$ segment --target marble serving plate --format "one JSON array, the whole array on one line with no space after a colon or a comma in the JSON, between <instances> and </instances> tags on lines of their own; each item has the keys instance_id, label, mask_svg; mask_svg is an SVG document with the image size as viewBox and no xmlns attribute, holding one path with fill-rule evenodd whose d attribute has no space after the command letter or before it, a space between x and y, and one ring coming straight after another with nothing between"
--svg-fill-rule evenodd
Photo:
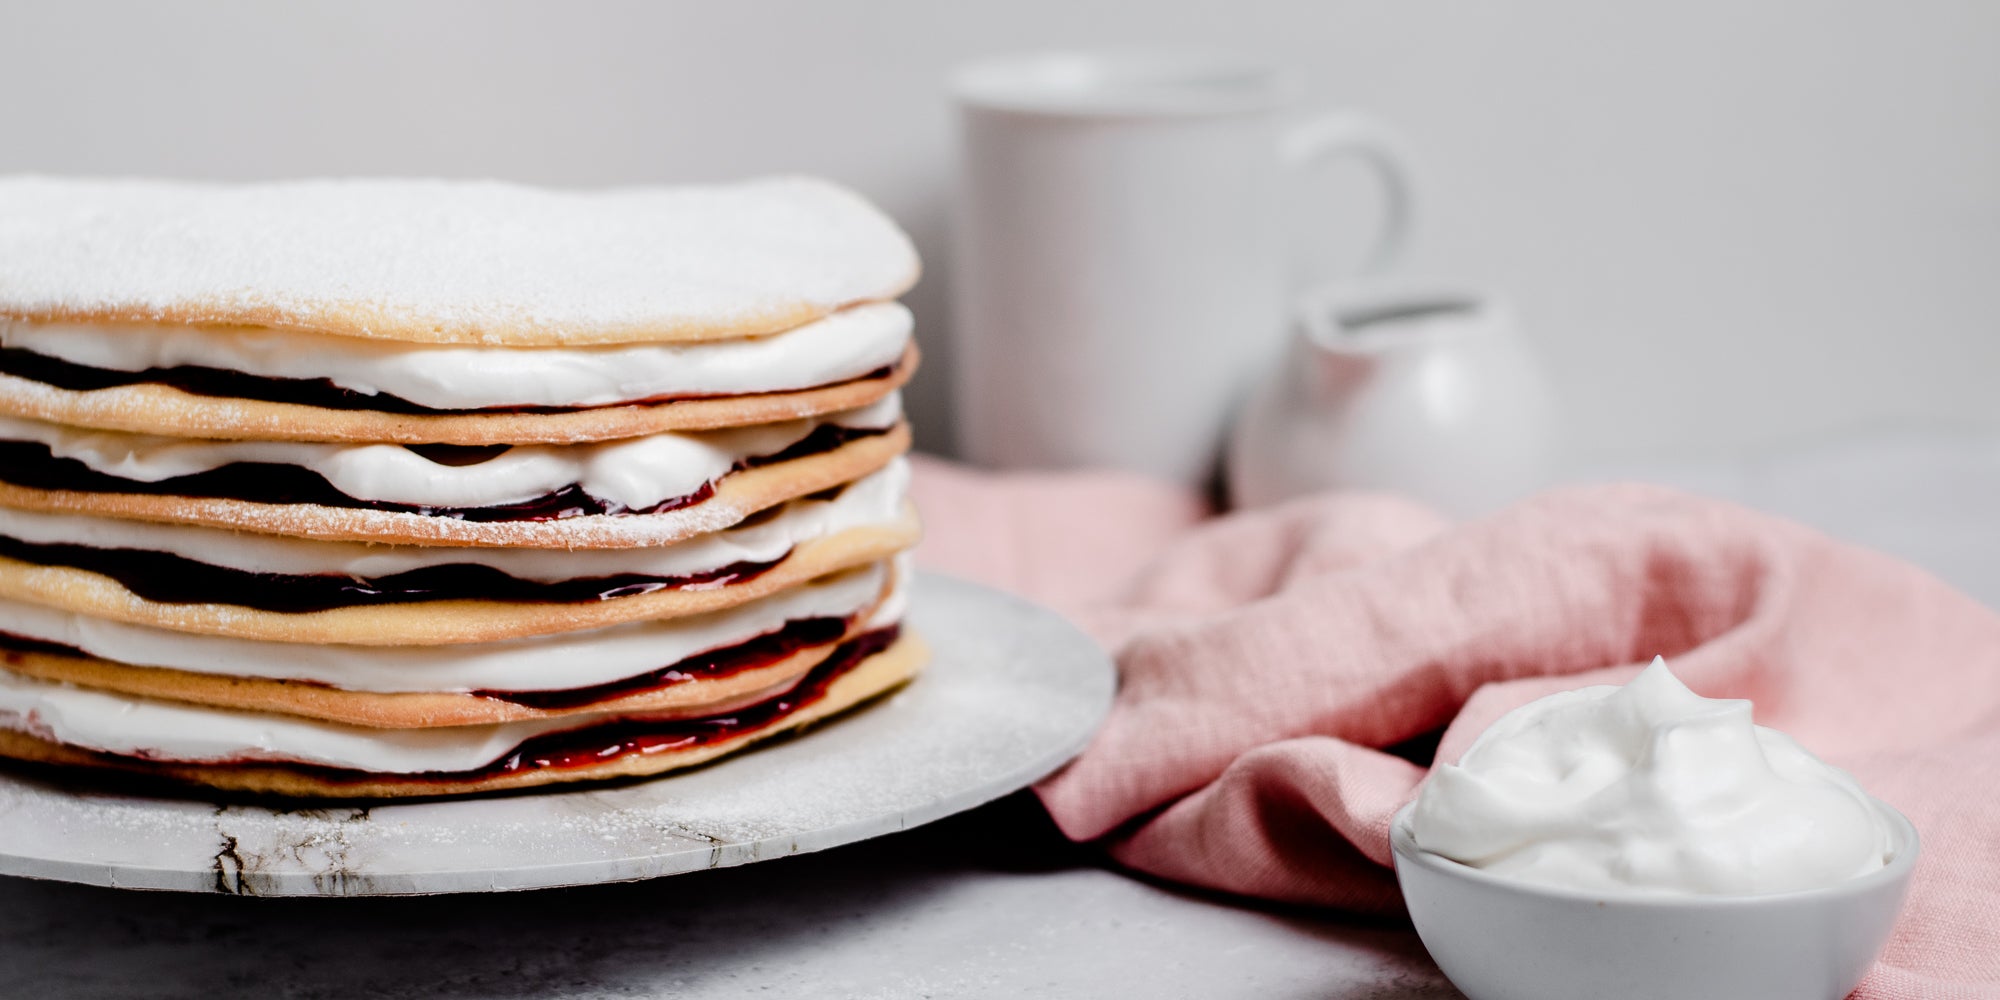
<instances>
[{"instance_id":1,"label":"marble serving plate","mask_svg":"<svg viewBox=\"0 0 2000 1000\"><path fill-rule=\"evenodd\" d=\"M984 803L1034 782L1080 751L1108 709L1115 685L1115 669L1093 642L1054 614L991 589L925 574L918 579L909 620L935 650L927 672L899 692L828 724L707 767L642 783L560 792L372 806L290 810L73 789L41 778L0 771L0 873L126 888L260 895L388 895L499 891L635 880L811 852L911 827Z\"/></svg>"}]
</instances>

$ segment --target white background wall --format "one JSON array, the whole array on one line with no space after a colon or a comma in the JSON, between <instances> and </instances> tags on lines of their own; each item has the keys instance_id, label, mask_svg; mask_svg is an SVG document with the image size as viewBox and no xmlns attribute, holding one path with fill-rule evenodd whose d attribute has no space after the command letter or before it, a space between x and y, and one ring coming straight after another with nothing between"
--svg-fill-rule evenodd
<instances>
[{"instance_id":1,"label":"white background wall","mask_svg":"<svg viewBox=\"0 0 2000 1000\"><path fill-rule=\"evenodd\" d=\"M899 217L924 247L931 275L913 299L934 365L914 395L930 447L948 445L945 239L953 131L941 81L964 58L1019 48L1149 42L1218 47L1265 56L1299 71L1320 103L1367 108L1400 124L1420 156L1428 203L1413 270L1489 283L1513 293L1561 391L1577 460L1747 453L1812 435L1883 424L2000 427L2000 3L1680 0L1648 5L1565 0L1498 3L1162 0L1155 3L745 0L662 3L109 3L0 0L0 171L135 173L231 178L360 173L479 175L570 185L710 178L783 170L822 172L857 186ZM1367 224L1366 184L1357 174L1309 200L1336 235Z\"/></svg>"}]
</instances>

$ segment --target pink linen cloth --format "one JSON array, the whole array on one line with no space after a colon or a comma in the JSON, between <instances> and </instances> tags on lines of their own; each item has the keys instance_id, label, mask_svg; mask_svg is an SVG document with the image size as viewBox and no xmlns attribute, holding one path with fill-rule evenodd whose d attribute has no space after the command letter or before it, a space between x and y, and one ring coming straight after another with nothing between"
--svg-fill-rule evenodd
<instances>
[{"instance_id":1,"label":"pink linen cloth","mask_svg":"<svg viewBox=\"0 0 2000 1000\"><path fill-rule=\"evenodd\" d=\"M1499 715L1534 698L1580 685L1623 682L1658 653L1700 694L1754 699L1758 723L1785 731L1912 818L1925 842L1910 901L1888 950L1857 995L1869 998L2000 996L2000 707L2000 616L1912 566L1745 508L1644 485L1591 486L1552 491L1487 519L1456 526L1411 503L1375 495L1328 495L1210 520L1197 498L1167 485L1117 473L994 475L920 458L913 490L928 524L919 564L1010 590L1058 609L1117 652L1122 688L1107 723L1083 755L1036 790L1061 829L1076 841L1101 841L1118 863L1174 882L1251 896L1374 914L1400 911L1387 834L1390 815L1413 797L1426 770L1381 749L1443 730L1438 759L1453 760Z\"/></svg>"}]
</instances>

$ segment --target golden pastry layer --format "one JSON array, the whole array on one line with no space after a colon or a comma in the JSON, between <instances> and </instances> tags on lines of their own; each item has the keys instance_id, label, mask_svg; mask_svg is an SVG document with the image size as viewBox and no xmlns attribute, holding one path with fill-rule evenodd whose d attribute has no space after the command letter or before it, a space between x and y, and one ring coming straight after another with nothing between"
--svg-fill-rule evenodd
<instances>
[{"instance_id":1,"label":"golden pastry layer","mask_svg":"<svg viewBox=\"0 0 2000 1000\"><path fill-rule=\"evenodd\" d=\"M362 442L482 446L500 444L568 444L612 440L670 431L696 431L771 423L860 408L879 401L909 381L920 361L913 345L886 375L794 391L604 406L553 413L496 412L486 413L401 414L360 409L344 410L261 400L199 395L166 384L146 383L83 391L71 390L0 373L0 415L109 430L213 439Z\"/></svg>"},{"instance_id":2,"label":"golden pastry layer","mask_svg":"<svg viewBox=\"0 0 2000 1000\"><path fill-rule=\"evenodd\" d=\"M360 692L303 682L207 674L164 668L131 666L97 658L46 652L0 650L0 666L17 675L138 697L191 703L229 710L263 712L373 728L397 729L478 725L582 715L639 713L686 716L717 712L779 692L822 661L838 644L838 640L811 646L769 664L722 678L690 680L670 687L613 697L573 707L545 708L478 694L449 692Z\"/></svg>"},{"instance_id":3,"label":"golden pastry layer","mask_svg":"<svg viewBox=\"0 0 2000 1000\"><path fill-rule=\"evenodd\" d=\"M921 531L912 509L896 524L856 528L799 545L776 565L747 579L726 585L662 590L583 602L452 600L337 608L303 613L278 612L227 604L158 602L139 597L108 576L64 566L41 566L0 558L0 596L111 620L179 631L276 642L400 646L490 642L610 626L633 621L679 618L734 607L840 571L884 560L915 545Z\"/></svg>"},{"instance_id":4,"label":"golden pastry layer","mask_svg":"<svg viewBox=\"0 0 2000 1000\"><path fill-rule=\"evenodd\" d=\"M724 529L767 507L847 483L880 469L910 447L908 424L900 423L890 431L845 442L832 450L727 474L715 483L712 496L687 506L656 514L583 516L541 521L476 522L411 513L302 504L268 504L221 498L41 489L0 482L0 505L25 510L77 513L168 523L192 524L324 540L365 541L397 544L590 549L661 545Z\"/></svg>"},{"instance_id":5,"label":"golden pastry layer","mask_svg":"<svg viewBox=\"0 0 2000 1000\"><path fill-rule=\"evenodd\" d=\"M234 792L312 799L380 799L474 794L574 782L651 776L705 763L746 748L759 741L826 719L884 694L918 674L929 654L919 638L907 633L888 647L834 677L817 697L763 725L710 742L647 753L622 753L590 763L559 767L524 767L500 772L420 775L366 774L275 762L181 763L91 752L16 730L0 729L0 757L130 775Z\"/></svg>"}]
</instances>

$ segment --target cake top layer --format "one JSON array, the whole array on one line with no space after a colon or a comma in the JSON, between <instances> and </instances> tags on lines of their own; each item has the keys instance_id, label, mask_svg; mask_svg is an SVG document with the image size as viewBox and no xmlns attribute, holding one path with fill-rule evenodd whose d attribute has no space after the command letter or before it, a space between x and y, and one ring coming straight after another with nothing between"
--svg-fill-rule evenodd
<instances>
[{"instance_id":1,"label":"cake top layer","mask_svg":"<svg viewBox=\"0 0 2000 1000\"><path fill-rule=\"evenodd\" d=\"M391 180L310 180L241 185L160 181L0 177L0 315L19 319L276 326L409 342L532 346L716 339L764 334L797 326L854 303L896 297L917 279L914 247L892 221L856 194L829 182L792 176L718 185L557 191L489 181Z\"/></svg>"}]
</instances>

